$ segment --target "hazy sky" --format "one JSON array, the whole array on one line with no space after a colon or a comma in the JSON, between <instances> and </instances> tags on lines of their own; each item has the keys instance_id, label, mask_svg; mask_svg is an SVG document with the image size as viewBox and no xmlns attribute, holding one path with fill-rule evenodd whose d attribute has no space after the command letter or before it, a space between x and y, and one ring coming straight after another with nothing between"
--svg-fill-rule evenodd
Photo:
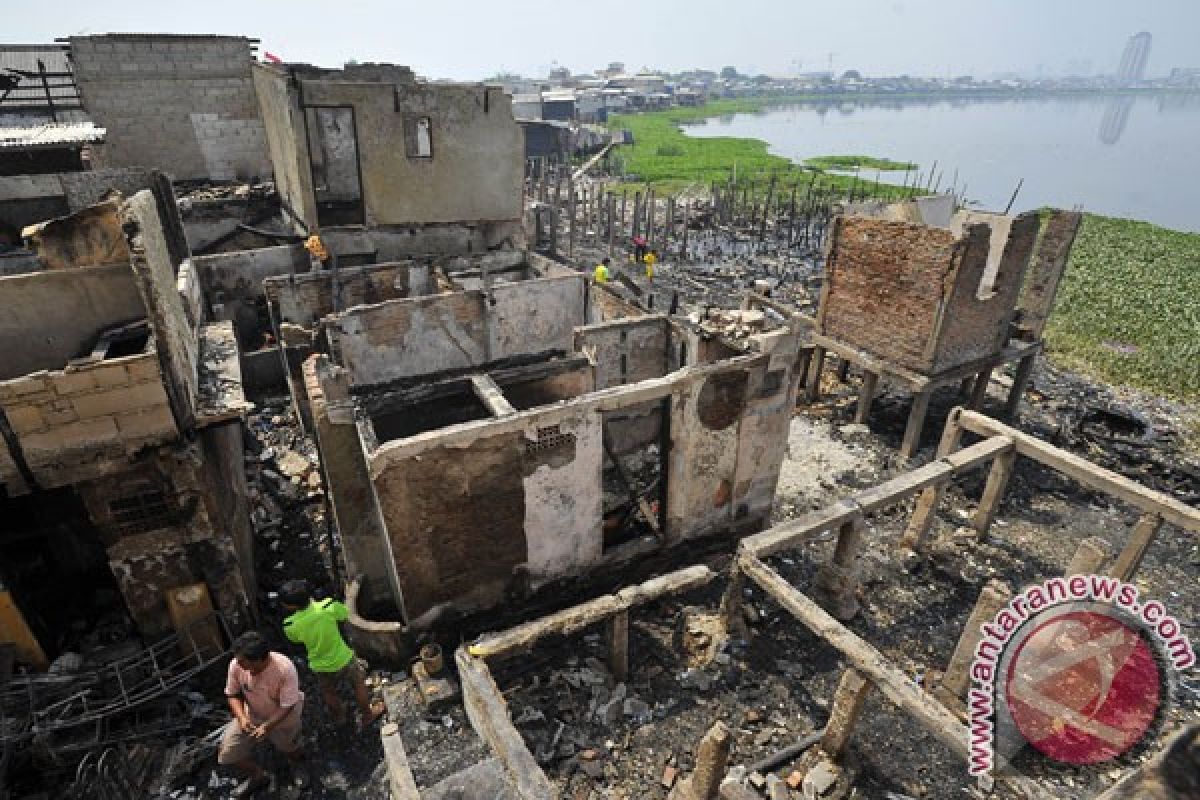
<instances>
[{"instance_id":1,"label":"hazy sky","mask_svg":"<svg viewBox=\"0 0 1200 800\"><path fill-rule=\"evenodd\" d=\"M261 38L263 48L287 60L339 67L347 59L400 62L431 78L483 79L502 69L540 76L556 63L583 73L617 60L632 68L737 67L744 72L780 74L825 69L857 69L867 74L985 75L1003 72L1062 74L1068 71L1113 72L1128 36L1145 29L1155 36L1148 74L1164 74L1176 66L1200 66L1200 2L1196 0L760 0L423 0L293 0L56 0L44 4L7 0L0 40L12 42L41 42L76 33L129 32L228 33Z\"/></svg>"}]
</instances>

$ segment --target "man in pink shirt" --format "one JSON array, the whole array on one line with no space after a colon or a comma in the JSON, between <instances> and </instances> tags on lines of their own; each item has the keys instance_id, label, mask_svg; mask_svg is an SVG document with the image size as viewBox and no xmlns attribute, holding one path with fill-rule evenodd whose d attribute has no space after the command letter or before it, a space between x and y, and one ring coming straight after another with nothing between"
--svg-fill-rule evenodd
<instances>
[{"instance_id":1,"label":"man in pink shirt","mask_svg":"<svg viewBox=\"0 0 1200 800\"><path fill-rule=\"evenodd\" d=\"M270 784L270 777L253 758L256 742L268 741L291 762L294 782L298 788L307 787L308 779L303 764L302 733L302 715L304 695L300 690L295 666L286 656L270 650L263 636L251 630L239 636L233 644L234 657L229 666L225 694L234 719L225 728L218 755L218 763L239 769L247 778L232 792L235 798L249 797Z\"/></svg>"}]
</instances>

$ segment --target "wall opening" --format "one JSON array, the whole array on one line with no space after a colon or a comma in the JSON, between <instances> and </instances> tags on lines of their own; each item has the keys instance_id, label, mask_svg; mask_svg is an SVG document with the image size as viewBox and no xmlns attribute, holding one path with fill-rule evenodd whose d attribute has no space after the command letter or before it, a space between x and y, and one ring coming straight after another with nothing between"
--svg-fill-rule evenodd
<instances>
[{"instance_id":1,"label":"wall opening","mask_svg":"<svg viewBox=\"0 0 1200 800\"><path fill-rule=\"evenodd\" d=\"M655 525L661 530L665 520L666 494L664 444L667 438L661 429L663 417L660 412L637 417L626 417L615 414L604 415L603 439L605 454L602 471L603 507L603 551L607 552L640 538L655 535Z\"/></svg>"},{"instance_id":2,"label":"wall opening","mask_svg":"<svg viewBox=\"0 0 1200 800\"><path fill-rule=\"evenodd\" d=\"M31 493L17 498L0 499L0 516L4 521L0 535L0 575L49 659L66 652L92 653L130 637L135 629L109 564L106 549L79 496L70 488Z\"/></svg>"},{"instance_id":3,"label":"wall opening","mask_svg":"<svg viewBox=\"0 0 1200 800\"><path fill-rule=\"evenodd\" d=\"M304 108L313 185L317 208L318 222L321 226L365 224L356 127L353 107L341 107L308 107Z\"/></svg>"},{"instance_id":4,"label":"wall opening","mask_svg":"<svg viewBox=\"0 0 1200 800\"><path fill-rule=\"evenodd\" d=\"M385 410L372 414L371 421L379 443L406 438L422 433L461 423L492 418L492 414L474 393L469 383L464 383L437 397L416 401L397 408Z\"/></svg>"}]
</instances>

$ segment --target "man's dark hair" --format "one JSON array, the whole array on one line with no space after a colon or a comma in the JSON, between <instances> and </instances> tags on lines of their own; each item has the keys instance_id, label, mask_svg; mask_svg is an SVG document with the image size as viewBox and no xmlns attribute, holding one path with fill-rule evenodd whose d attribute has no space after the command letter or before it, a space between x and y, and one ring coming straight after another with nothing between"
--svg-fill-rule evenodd
<instances>
[{"instance_id":1,"label":"man's dark hair","mask_svg":"<svg viewBox=\"0 0 1200 800\"><path fill-rule=\"evenodd\" d=\"M311 594L308 583L303 579L295 579L285 582L280 588L280 599L285 605L303 608L307 606L311 599Z\"/></svg>"},{"instance_id":2,"label":"man's dark hair","mask_svg":"<svg viewBox=\"0 0 1200 800\"><path fill-rule=\"evenodd\" d=\"M253 662L259 662L266 658L270 652L270 648L264 637L256 631L247 631L236 638L233 644L234 655Z\"/></svg>"}]
</instances>

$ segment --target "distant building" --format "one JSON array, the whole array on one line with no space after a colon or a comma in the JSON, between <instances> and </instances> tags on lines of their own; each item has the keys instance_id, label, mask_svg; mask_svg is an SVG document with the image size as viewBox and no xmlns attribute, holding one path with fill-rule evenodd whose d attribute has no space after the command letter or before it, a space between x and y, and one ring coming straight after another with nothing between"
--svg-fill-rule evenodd
<instances>
[{"instance_id":1,"label":"distant building","mask_svg":"<svg viewBox=\"0 0 1200 800\"><path fill-rule=\"evenodd\" d=\"M1179 88L1200 88L1200 68L1174 68L1169 75L1167 82L1169 86Z\"/></svg>"},{"instance_id":2,"label":"distant building","mask_svg":"<svg viewBox=\"0 0 1200 800\"><path fill-rule=\"evenodd\" d=\"M1120 85L1127 86L1136 85L1143 81L1152 45L1152 35L1147 32L1141 32L1131 37L1126 46L1117 73L1117 80Z\"/></svg>"}]
</instances>

